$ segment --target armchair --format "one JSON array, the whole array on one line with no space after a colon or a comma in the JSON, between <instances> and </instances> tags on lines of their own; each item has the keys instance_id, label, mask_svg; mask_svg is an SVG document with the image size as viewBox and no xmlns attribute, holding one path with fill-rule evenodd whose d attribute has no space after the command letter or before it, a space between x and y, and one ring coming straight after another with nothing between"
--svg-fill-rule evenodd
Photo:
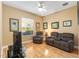
<instances>
[{"instance_id":1,"label":"armchair","mask_svg":"<svg viewBox=\"0 0 79 59\"><path fill-rule=\"evenodd\" d=\"M41 32L36 32L36 36L33 36L33 43L38 43L39 44L43 42L43 32L39 31Z\"/></svg>"}]
</instances>

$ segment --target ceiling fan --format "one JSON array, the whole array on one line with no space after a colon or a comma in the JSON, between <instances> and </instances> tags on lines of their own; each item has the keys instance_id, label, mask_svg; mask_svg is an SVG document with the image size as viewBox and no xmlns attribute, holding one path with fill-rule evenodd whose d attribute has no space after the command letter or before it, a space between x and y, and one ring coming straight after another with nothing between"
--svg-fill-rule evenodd
<instances>
[{"instance_id":1,"label":"ceiling fan","mask_svg":"<svg viewBox=\"0 0 79 59\"><path fill-rule=\"evenodd\" d=\"M46 7L45 9L45 5L43 1L39 1L41 2L38 2L38 11L41 12L47 12Z\"/></svg>"}]
</instances>

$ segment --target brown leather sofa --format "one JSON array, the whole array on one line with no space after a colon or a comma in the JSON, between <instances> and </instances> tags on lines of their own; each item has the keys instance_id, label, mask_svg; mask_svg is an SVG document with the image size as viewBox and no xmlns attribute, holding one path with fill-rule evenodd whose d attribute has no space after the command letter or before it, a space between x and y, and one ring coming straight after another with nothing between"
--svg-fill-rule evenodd
<instances>
[{"instance_id":1,"label":"brown leather sofa","mask_svg":"<svg viewBox=\"0 0 79 59\"><path fill-rule=\"evenodd\" d=\"M52 32L51 35L51 37L47 37L46 39L46 43L49 45L56 47L65 51L72 51L74 48L74 34L70 33L64 33Z\"/></svg>"}]
</instances>

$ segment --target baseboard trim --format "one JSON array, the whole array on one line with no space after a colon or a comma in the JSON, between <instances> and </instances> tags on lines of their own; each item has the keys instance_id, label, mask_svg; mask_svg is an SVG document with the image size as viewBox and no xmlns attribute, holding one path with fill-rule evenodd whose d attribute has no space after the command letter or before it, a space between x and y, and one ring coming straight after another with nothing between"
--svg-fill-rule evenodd
<instances>
[{"instance_id":1,"label":"baseboard trim","mask_svg":"<svg viewBox=\"0 0 79 59\"><path fill-rule=\"evenodd\" d=\"M73 47L79 50L79 46L75 46Z\"/></svg>"},{"instance_id":2,"label":"baseboard trim","mask_svg":"<svg viewBox=\"0 0 79 59\"><path fill-rule=\"evenodd\" d=\"M33 41L31 40L26 41L22 42L22 44L29 43Z\"/></svg>"},{"instance_id":3,"label":"baseboard trim","mask_svg":"<svg viewBox=\"0 0 79 59\"><path fill-rule=\"evenodd\" d=\"M33 41L31 40L26 41L22 42L22 44L29 43ZM10 44L6 45L2 47L3 49L6 48L10 45L11 45L13 44Z\"/></svg>"}]
</instances>

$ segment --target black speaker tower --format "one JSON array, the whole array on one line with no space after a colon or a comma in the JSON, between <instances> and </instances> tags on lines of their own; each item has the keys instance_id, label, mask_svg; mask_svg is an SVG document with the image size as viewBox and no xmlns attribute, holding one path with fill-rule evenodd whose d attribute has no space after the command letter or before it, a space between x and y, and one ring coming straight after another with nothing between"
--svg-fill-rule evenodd
<instances>
[{"instance_id":1,"label":"black speaker tower","mask_svg":"<svg viewBox=\"0 0 79 59\"><path fill-rule=\"evenodd\" d=\"M8 53L7 51L8 55L7 53L8 57L9 58L24 58L22 51L22 38L21 40L22 36L21 38L21 32L13 32L13 45L9 46L8 49Z\"/></svg>"}]
</instances>

